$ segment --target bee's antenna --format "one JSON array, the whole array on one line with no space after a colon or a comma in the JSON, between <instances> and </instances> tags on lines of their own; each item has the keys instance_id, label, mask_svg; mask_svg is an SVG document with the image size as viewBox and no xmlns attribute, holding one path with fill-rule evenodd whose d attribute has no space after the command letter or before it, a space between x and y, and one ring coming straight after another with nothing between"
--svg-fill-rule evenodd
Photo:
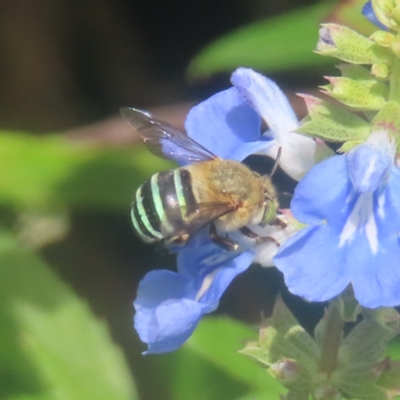
<instances>
[{"instance_id":1,"label":"bee's antenna","mask_svg":"<svg viewBox=\"0 0 400 400\"><path fill-rule=\"evenodd\" d=\"M272 177L276 171L278 166L282 151L282 147L279 147L277 154L276 159L271 172L270 171L269 177Z\"/></svg>"}]
</instances>

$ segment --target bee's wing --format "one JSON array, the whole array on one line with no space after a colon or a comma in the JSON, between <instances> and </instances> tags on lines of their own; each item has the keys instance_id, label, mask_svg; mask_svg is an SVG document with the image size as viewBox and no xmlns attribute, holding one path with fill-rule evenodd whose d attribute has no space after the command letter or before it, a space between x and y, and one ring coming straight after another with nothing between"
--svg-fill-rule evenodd
<instances>
[{"instance_id":1,"label":"bee's wing","mask_svg":"<svg viewBox=\"0 0 400 400\"><path fill-rule=\"evenodd\" d=\"M235 210L234 205L230 202L205 202L197 204L196 211L188 217L189 225L189 231L194 232L200 229L206 225L223 216Z\"/></svg>"},{"instance_id":2,"label":"bee's wing","mask_svg":"<svg viewBox=\"0 0 400 400\"><path fill-rule=\"evenodd\" d=\"M177 162L182 165L202 161L213 159L217 157L201 145L193 140L185 134L174 128L167 123L156 119L148 112L143 111L133 108L123 108L119 111L128 121L132 127L138 131L150 151L160 157L170 159Z\"/></svg>"}]
</instances>

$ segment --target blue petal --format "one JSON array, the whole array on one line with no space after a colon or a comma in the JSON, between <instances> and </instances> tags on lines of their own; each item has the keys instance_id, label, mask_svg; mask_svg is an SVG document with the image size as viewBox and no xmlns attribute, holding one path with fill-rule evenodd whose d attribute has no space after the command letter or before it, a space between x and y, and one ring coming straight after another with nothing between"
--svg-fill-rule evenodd
<instances>
[{"instance_id":1,"label":"blue petal","mask_svg":"<svg viewBox=\"0 0 400 400\"><path fill-rule=\"evenodd\" d=\"M206 271L218 268L239 256L240 253L225 250L213 243L209 243L200 247L193 247L193 248L186 246L179 252L177 260L178 272L190 279L194 279L201 275L201 271L205 270Z\"/></svg>"},{"instance_id":2,"label":"blue petal","mask_svg":"<svg viewBox=\"0 0 400 400\"><path fill-rule=\"evenodd\" d=\"M287 242L283 244L274 258L274 262L277 268L284 274L285 282L290 292L305 298L310 301L325 301L330 299L341 293L350 282L349 272L345 262L345 253L338 250L338 245L339 237L337 231L328 225L321 225L304 229Z\"/></svg>"},{"instance_id":3,"label":"blue petal","mask_svg":"<svg viewBox=\"0 0 400 400\"><path fill-rule=\"evenodd\" d=\"M261 150L270 145L270 143L264 139L261 140L260 126L260 118L256 112L246 104L236 88L231 88L218 93L191 109L187 117L185 124L187 132L190 137L221 158L234 159L240 161L249 155Z\"/></svg>"},{"instance_id":4,"label":"blue petal","mask_svg":"<svg viewBox=\"0 0 400 400\"><path fill-rule=\"evenodd\" d=\"M373 10L372 3L371 1L368 1L364 6L362 10L362 14L372 23L378 27L380 29L384 30L388 30L388 28L379 21L375 14Z\"/></svg>"},{"instance_id":5,"label":"blue petal","mask_svg":"<svg viewBox=\"0 0 400 400\"><path fill-rule=\"evenodd\" d=\"M400 211L400 172L398 168L393 168L389 181L384 191L374 193L375 211L375 219L379 245L376 252L372 251L365 235L358 235L351 245L353 250L349 255L347 262L351 271L351 278L356 298L364 307L373 308L384 306L396 306L400 304L400 245L399 241Z\"/></svg>"},{"instance_id":6,"label":"blue petal","mask_svg":"<svg viewBox=\"0 0 400 400\"><path fill-rule=\"evenodd\" d=\"M200 303L187 299L181 299L161 304L156 311L156 316L159 326L158 334L154 341L149 343L147 353L163 353L175 350L184 344L187 339L191 336L202 316L204 311L202 306Z\"/></svg>"},{"instance_id":7,"label":"blue petal","mask_svg":"<svg viewBox=\"0 0 400 400\"><path fill-rule=\"evenodd\" d=\"M251 264L254 258L254 252L250 250L239 254L238 253L225 251L217 246L212 244L202 249L192 250L184 250L179 253L177 262L179 272L188 277L193 278L193 289L196 293L195 297L206 307L205 312L210 312L217 308L220 299L226 289L235 277L246 270Z\"/></svg>"},{"instance_id":8,"label":"blue petal","mask_svg":"<svg viewBox=\"0 0 400 400\"><path fill-rule=\"evenodd\" d=\"M267 122L271 132L276 138L287 133L295 130L298 126L298 121L289 102L284 94L274 82L266 77L248 68L239 68L231 75L231 82L236 87L247 102Z\"/></svg>"},{"instance_id":9,"label":"blue petal","mask_svg":"<svg viewBox=\"0 0 400 400\"><path fill-rule=\"evenodd\" d=\"M182 345L192 333L201 317L204 309L203 305L191 299L189 280L185 277L173 272L161 270L149 272L140 283L138 291L137 298L134 303L136 311L134 322L135 328L138 333L141 340L148 344L148 353L159 353L171 351Z\"/></svg>"},{"instance_id":10,"label":"blue petal","mask_svg":"<svg viewBox=\"0 0 400 400\"><path fill-rule=\"evenodd\" d=\"M351 189L351 184L348 175L344 156L334 156L318 164L309 171L296 188L291 204L291 210L296 219L305 224L317 224L326 219L334 221L338 218L338 214L345 213L342 209L346 204L349 193Z\"/></svg>"},{"instance_id":11,"label":"blue petal","mask_svg":"<svg viewBox=\"0 0 400 400\"><path fill-rule=\"evenodd\" d=\"M335 210L345 209L346 220L339 212L337 220L304 229L283 245L274 259L277 268L283 272L287 286L291 292L312 301L325 301L339 294L348 284L352 282L356 298L361 305L370 308L385 306L395 306L400 304L400 246L398 234L400 223L400 169L393 167L387 185L371 194L352 194L344 207L339 201L328 203ZM357 201L363 198L372 200L363 204L368 208L355 212ZM343 240L343 233L352 233ZM348 222L351 229L346 231Z\"/></svg>"},{"instance_id":12,"label":"blue petal","mask_svg":"<svg viewBox=\"0 0 400 400\"><path fill-rule=\"evenodd\" d=\"M380 184L384 182L393 163L393 159L390 154L367 143L354 147L346 156L347 166L350 178L356 191L363 193L375 191Z\"/></svg>"}]
</instances>

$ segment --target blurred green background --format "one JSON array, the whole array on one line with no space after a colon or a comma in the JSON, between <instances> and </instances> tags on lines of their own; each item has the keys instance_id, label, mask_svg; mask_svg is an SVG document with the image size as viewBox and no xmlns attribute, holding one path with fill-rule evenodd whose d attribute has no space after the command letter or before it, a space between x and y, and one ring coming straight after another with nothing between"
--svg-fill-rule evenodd
<instances>
[{"instance_id":1,"label":"blurred green background","mask_svg":"<svg viewBox=\"0 0 400 400\"><path fill-rule=\"evenodd\" d=\"M253 267L236 279L222 299L218 316L207 318L187 345L172 355L142 357L143 347L132 327L133 305L138 281L152 268L174 268L174 259L165 251L141 244L131 230L129 214L132 196L137 186L154 173L173 165L150 154L118 113L119 107L128 106L152 110L155 115L181 127L191 105L229 86L229 73L240 65L253 67L268 74L286 90L300 116L305 108L291 95L296 91L314 90L323 81L322 76L334 72L333 62L311 53L318 38L318 23L328 20L348 22L366 32L372 28L358 14L362 1L335 2L302 0L263 1L259 0L173 1L99 0L95 1L1 0L0 8L0 399L172 399L275 399L284 390L273 382L265 371L235 352L256 335L261 312L270 313L275 295L279 292L304 325L310 330L322 314L322 305L307 304L287 294L277 270ZM283 192L289 188L279 182L282 174L277 173L277 184Z\"/></svg>"}]
</instances>

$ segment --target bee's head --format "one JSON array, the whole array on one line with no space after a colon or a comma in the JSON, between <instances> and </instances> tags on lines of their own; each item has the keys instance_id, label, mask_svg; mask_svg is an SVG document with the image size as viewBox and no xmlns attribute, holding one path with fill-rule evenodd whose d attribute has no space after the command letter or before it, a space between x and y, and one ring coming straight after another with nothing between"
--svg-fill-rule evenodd
<instances>
[{"instance_id":1,"label":"bee's head","mask_svg":"<svg viewBox=\"0 0 400 400\"><path fill-rule=\"evenodd\" d=\"M266 198L264 205L263 215L261 220L259 224L262 227L267 225L274 221L276 218L278 209L276 201L271 199L272 198Z\"/></svg>"},{"instance_id":2,"label":"bee's head","mask_svg":"<svg viewBox=\"0 0 400 400\"><path fill-rule=\"evenodd\" d=\"M269 177L263 176L263 215L259 225L264 226L269 224L276 219L276 217L279 205L278 206L277 194L275 189Z\"/></svg>"}]
</instances>

